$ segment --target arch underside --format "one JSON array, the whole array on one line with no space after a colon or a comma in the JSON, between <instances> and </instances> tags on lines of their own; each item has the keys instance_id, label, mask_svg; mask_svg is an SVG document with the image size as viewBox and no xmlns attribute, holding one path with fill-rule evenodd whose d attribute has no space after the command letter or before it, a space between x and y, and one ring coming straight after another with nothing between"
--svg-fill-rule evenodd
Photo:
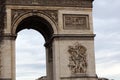
<instances>
[{"instance_id":1,"label":"arch underside","mask_svg":"<svg viewBox=\"0 0 120 80\"><path fill-rule=\"evenodd\" d=\"M50 40L54 32L51 25L48 21L43 18L36 15L32 15L34 16L30 16L22 20L18 25L16 29L16 34L20 31L24 29L33 29L41 33L45 39L45 41L49 41L49 38Z\"/></svg>"}]
</instances>

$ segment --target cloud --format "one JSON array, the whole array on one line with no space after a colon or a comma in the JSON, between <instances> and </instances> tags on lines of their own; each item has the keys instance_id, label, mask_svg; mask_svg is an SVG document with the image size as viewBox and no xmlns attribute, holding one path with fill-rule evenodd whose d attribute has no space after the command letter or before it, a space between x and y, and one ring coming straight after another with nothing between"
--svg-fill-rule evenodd
<instances>
[{"instance_id":1,"label":"cloud","mask_svg":"<svg viewBox=\"0 0 120 80\"><path fill-rule=\"evenodd\" d=\"M106 77L111 79L118 80L120 79L120 73L119 69L120 65L120 14L119 16L120 10L119 12L120 4L119 6L120 2L119 0L95 0L94 3L93 13L93 17L94 21L93 20L94 26L94 30L97 35L95 39L95 45L96 61L96 69L98 76L102 77Z\"/></svg>"},{"instance_id":2,"label":"cloud","mask_svg":"<svg viewBox=\"0 0 120 80\"><path fill-rule=\"evenodd\" d=\"M45 42L43 37L36 31L32 30L23 30L21 31L20 31L17 37L16 44L17 42L16 47L17 47L16 52L17 53L16 56L16 74L17 72L16 76L17 80L35 80L35 79L40 77L41 76L45 76L46 74L46 62L45 47L43 46Z\"/></svg>"},{"instance_id":3,"label":"cloud","mask_svg":"<svg viewBox=\"0 0 120 80\"><path fill-rule=\"evenodd\" d=\"M108 34L109 32L109 35L112 33L117 31L117 33L120 29L119 25L120 21L120 20L114 19L104 20L106 19L98 19L94 17L94 21L93 25L94 23L94 28L96 32L103 32L101 33Z\"/></svg>"},{"instance_id":4,"label":"cloud","mask_svg":"<svg viewBox=\"0 0 120 80\"><path fill-rule=\"evenodd\" d=\"M119 12L120 4L119 6L120 2L119 0L113 0L115 1L111 0L95 0L94 3L93 11L94 15L96 18L100 18L105 20L108 19L106 20L113 18L113 19L116 18L120 18L120 14L119 16L120 10Z\"/></svg>"}]
</instances>

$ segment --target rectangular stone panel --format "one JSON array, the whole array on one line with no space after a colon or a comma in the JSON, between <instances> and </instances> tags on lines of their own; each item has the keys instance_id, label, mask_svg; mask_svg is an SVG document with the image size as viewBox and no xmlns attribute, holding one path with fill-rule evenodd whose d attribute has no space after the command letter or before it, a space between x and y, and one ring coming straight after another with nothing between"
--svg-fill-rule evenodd
<instances>
[{"instance_id":1,"label":"rectangular stone panel","mask_svg":"<svg viewBox=\"0 0 120 80\"><path fill-rule=\"evenodd\" d=\"M90 29L89 24L89 15L79 14L63 14L63 26L65 27L62 27L66 30L74 29L76 30L80 29L78 30L89 30Z\"/></svg>"}]
</instances>

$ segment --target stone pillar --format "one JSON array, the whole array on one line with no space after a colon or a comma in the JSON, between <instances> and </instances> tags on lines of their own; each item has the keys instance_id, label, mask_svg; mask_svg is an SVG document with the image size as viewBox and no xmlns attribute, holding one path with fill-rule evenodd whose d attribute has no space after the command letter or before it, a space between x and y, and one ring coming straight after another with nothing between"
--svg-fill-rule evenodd
<instances>
[{"instance_id":1,"label":"stone pillar","mask_svg":"<svg viewBox=\"0 0 120 80\"><path fill-rule=\"evenodd\" d=\"M45 46L46 48L46 62L47 76L47 80L53 80L53 58L52 45L51 44L53 43L49 43L49 46L46 42Z\"/></svg>"},{"instance_id":2,"label":"stone pillar","mask_svg":"<svg viewBox=\"0 0 120 80\"><path fill-rule=\"evenodd\" d=\"M94 38L95 36L93 32L92 12L92 9L90 8L84 8L80 9L74 8L74 10L70 9L63 10L59 10L58 21L59 28L59 33L53 35L53 68L54 78L53 80L89 80L98 80L95 69L95 63L94 46Z\"/></svg>"},{"instance_id":3,"label":"stone pillar","mask_svg":"<svg viewBox=\"0 0 120 80\"><path fill-rule=\"evenodd\" d=\"M2 34L4 35L0 36L0 38L2 38L0 45L0 53L1 51L0 57L1 61L0 59L1 63L0 61L1 64L0 71L1 69L0 73L1 71L0 76L0 80L15 80L15 49L14 51L15 47L15 37L17 36L13 36L9 34Z\"/></svg>"},{"instance_id":4,"label":"stone pillar","mask_svg":"<svg viewBox=\"0 0 120 80\"><path fill-rule=\"evenodd\" d=\"M94 48L94 36L96 35L85 34L87 35L69 35L63 34L65 35L56 35L54 36L53 45L53 58L54 78L53 80L72 80L70 79L75 80L97 80L97 76L95 70L95 65Z\"/></svg>"}]
</instances>

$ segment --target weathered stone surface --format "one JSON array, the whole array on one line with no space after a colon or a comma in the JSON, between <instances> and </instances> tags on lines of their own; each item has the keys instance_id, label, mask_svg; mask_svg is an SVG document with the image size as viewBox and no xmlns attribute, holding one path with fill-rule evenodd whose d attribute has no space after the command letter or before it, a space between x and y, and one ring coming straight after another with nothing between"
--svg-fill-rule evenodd
<instances>
[{"instance_id":1,"label":"weathered stone surface","mask_svg":"<svg viewBox=\"0 0 120 80\"><path fill-rule=\"evenodd\" d=\"M4 78L0 78L0 80L11 80L13 79Z\"/></svg>"},{"instance_id":2,"label":"weathered stone surface","mask_svg":"<svg viewBox=\"0 0 120 80\"><path fill-rule=\"evenodd\" d=\"M12 21L11 19L12 23L11 24L13 25L15 21L21 17L22 16L28 13L33 13L33 15L42 14L44 14L51 18L57 25L58 23L58 11L56 10L43 10L33 9L35 10L31 9L12 9L11 13L12 11L12 16L11 14L12 17Z\"/></svg>"},{"instance_id":3,"label":"weathered stone surface","mask_svg":"<svg viewBox=\"0 0 120 80\"><path fill-rule=\"evenodd\" d=\"M4 22L5 14L5 3L4 5L5 1L6 0L0 0L0 77L1 75L2 67L1 62L2 64L1 60L2 62L2 54L1 49L2 51L2 45L1 47L3 39L2 34L3 36L5 26Z\"/></svg>"},{"instance_id":4,"label":"weathered stone surface","mask_svg":"<svg viewBox=\"0 0 120 80\"><path fill-rule=\"evenodd\" d=\"M68 51L70 55L69 58L69 63L68 67L70 68L71 72L75 74L82 73L86 73L87 69L87 62L86 57L87 59L87 52L86 54L87 49L82 45L80 43L76 42L75 45L71 46L70 45Z\"/></svg>"},{"instance_id":5,"label":"weathered stone surface","mask_svg":"<svg viewBox=\"0 0 120 80\"><path fill-rule=\"evenodd\" d=\"M4 21L5 17L5 0L0 0L0 37L2 33L3 35L3 31L5 26L4 22L5 23Z\"/></svg>"},{"instance_id":6,"label":"weathered stone surface","mask_svg":"<svg viewBox=\"0 0 120 80\"><path fill-rule=\"evenodd\" d=\"M54 6L67 7L82 7L91 8L92 6L92 1L94 0L61 0L63 1L59 0L6 0L7 2L5 3L10 4L14 5L12 4L17 5L34 5L47 6Z\"/></svg>"},{"instance_id":7,"label":"weathered stone surface","mask_svg":"<svg viewBox=\"0 0 120 80\"><path fill-rule=\"evenodd\" d=\"M0 0L0 73L0 79L6 80L8 79L15 80L15 41L18 32L24 29L34 29L41 33L45 38L46 44L45 43L46 51L46 55L47 61L46 59L47 69L47 79L50 80L85 80L83 79L90 80L97 80L95 69L94 47L94 36L93 32L92 13L92 2L93 0ZM68 46L72 46L73 51L70 49L72 48ZM77 41L78 45L74 45ZM72 58L76 58L73 61ZM42 79L44 78L39 78Z\"/></svg>"},{"instance_id":8,"label":"weathered stone surface","mask_svg":"<svg viewBox=\"0 0 120 80\"><path fill-rule=\"evenodd\" d=\"M89 24L89 15L84 15L80 14L82 15L78 14L65 14L63 15L64 19L64 29L69 29L67 30L72 29L72 30L75 29L86 30L90 29Z\"/></svg>"}]
</instances>

